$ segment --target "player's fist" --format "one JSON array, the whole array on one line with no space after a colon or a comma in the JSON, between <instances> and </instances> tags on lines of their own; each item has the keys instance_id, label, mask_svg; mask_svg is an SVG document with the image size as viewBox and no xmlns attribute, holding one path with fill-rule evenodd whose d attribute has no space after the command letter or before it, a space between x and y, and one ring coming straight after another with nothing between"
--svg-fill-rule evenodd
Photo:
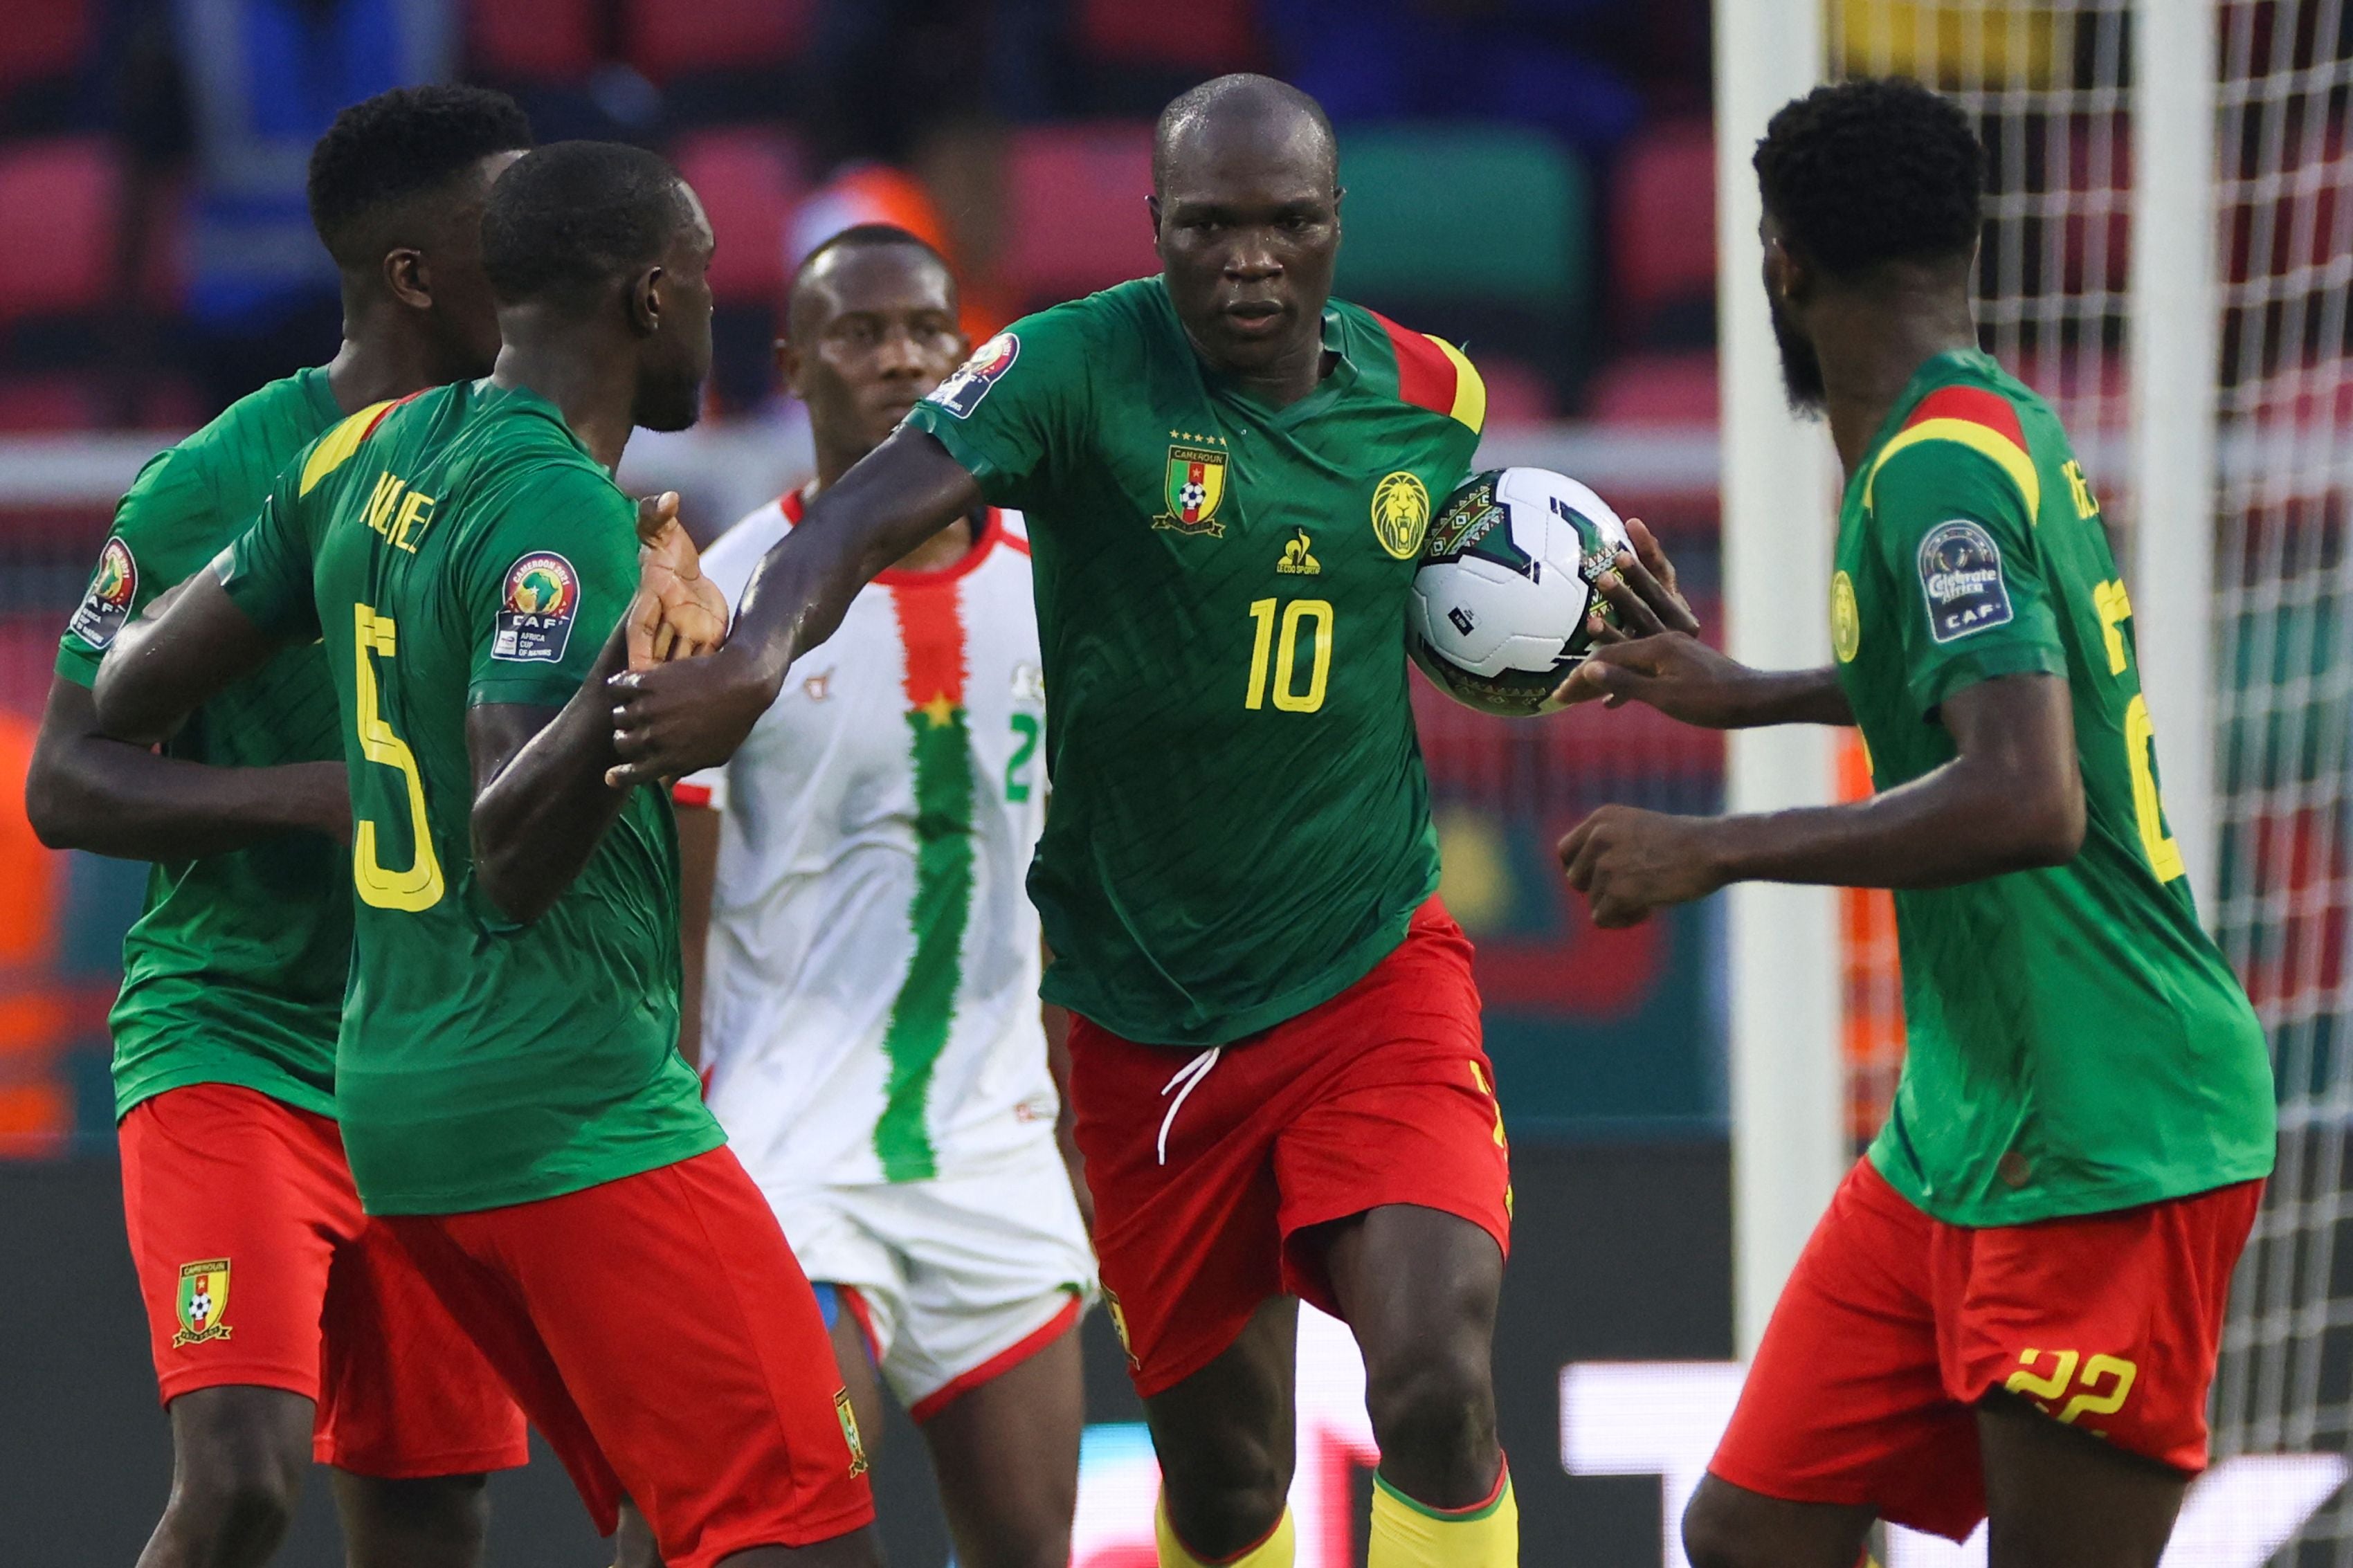
<instances>
[{"instance_id":1,"label":"player's fist","mask_svg":"<svg viewBox=\"0 0 2353 1568\"><path fill-rule=\"evenodd\" d=\"M675 658L690 658L712 651L724 642L730 612L723 593L700 573L699 552L678 518L680 498L676 492L666 492L638 501L639 585L627 615L628 668L641 671Z\"/></svg>"}]
</instances>

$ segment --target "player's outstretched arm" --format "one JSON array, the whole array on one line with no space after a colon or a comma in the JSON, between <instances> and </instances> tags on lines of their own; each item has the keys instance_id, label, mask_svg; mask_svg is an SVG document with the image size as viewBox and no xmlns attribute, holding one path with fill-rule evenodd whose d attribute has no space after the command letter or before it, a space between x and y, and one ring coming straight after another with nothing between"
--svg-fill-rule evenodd
<instances>
[{"instance_id":1,"label":"player's outstretched arm","mask_svg":"<svg viewBox=\"0 0 2353 1568\"><path fill-rule=\"evenodd\" d=\"M2079 852L2085 828L2085 808L2067 681L2058 675L2020 674L1982 681L1947 696L1938 711L1959 755L1918 778L1859 803L1696 820L1613 805L1596 811L1562 840L1558 850L1570 884L1588 895L1597 925L1635 924L1657 909L1704 896L1731 882L1748 880L1906 889L1943 887L2064 862Z\"/></svg>"},{"instance_id":2,"label":"player's outstretched arm","mask_svg":"<svg viewBox=\"0 0 2353 1568\"><path fill-rule=\"evenodd\" d=\"M112 738L101 731L91 690L60 675L54 678L27 775L26 800L30 823L44 845L132 859L186 859L220 854L293 831L316 832L348 839L351 821L343 763L322 762L249 768L218 767L169 756Z\"/></svg>"},{"instance_id":3,"label":"player's outstretched arm","mask_svg":"<svg viewBox=\"0 0 2353 1568\"><path fill-rule=\"evenodd\" d=\"M122 627L103 660L91 692L100 730L112 738L143 746L160 743L207 700L262 665L293 638L267 630L234 601L220 582L216 567L201 571L155 600L140 618Z\"/></svg>"},{"instance_id":4,"label":"player's outstretched arm","mask_svg":"<svg viewBox=\"0 0 2353 1568\"><path fill-rule=\"evenodd\" d=\"M1792 723L1852 724L1852 713L1832 667L1796 671L1761 671L1737 662L1688 634L1666 630L1632 640L1598 646L1556 689L1556 700L1568 705L1601 699L1609 708L1641 700L1685 723L1715 729L1736 729Z\"/></svg>"},{"instance_id":5,"label":"player's outstretched arm","mask_svg":"<svg viewBox=\"0 0 2353 1568\"><path fill-rule=\"evenodd\" d=\"M606 682L625 668L629 624L626 616L613 630L575 696L561 709L514 703L480 703L468 709L466 736L474 795L470 816L475 875L483 893L501 912L520 924L531 921L550 908L582 870L628 800L627 793L605 786L605 773L615 762Z\"/></svg>"},{"instance_id":6,"label":"player's outstretched arm","mask_svg":"<svg viewBox=\"0 0 2353 1568\"><path fill-rule=\"evenodd\" d=\"M902 426L814 500L804 521L760 561L740 598L727 644L717 654L617 676L611 684L611 740L618 759L609 781L621 789L723 763L775 700L791 662L831 636L860 589L876 574L980 503L979 483L934 437Z\"/></svg>"}]
</instances>

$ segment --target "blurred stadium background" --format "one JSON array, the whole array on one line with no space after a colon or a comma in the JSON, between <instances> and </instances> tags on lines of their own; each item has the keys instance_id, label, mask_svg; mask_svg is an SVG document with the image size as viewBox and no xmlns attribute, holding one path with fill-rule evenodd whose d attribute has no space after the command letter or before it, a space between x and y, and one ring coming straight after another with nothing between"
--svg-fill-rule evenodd
<instances>
[{"instance_id":1,"label":"blurred stadium background","mask_svg":"<svg viewBox=\"0 0 2353 1568\"><path fill-rule=\"evenodd\" d=\"M2127 568L2146 613L2152 573L2187 587L2198 628L2179 691L2150 681L2156 710L2193 760L2167 762L2175 816L2206 824L2205 908L2276 1033L2285 1127L2280 1189L2242 1281L2217 1427L2226 1453L2343 1453L2353 1392L2353 1237L2342 1248L2353 1075L2340 1046L2353 708L2343 445L2353 429L2353 150L2346 146L2353 26L2342 0L9 0L0 19L0 1250L15 1266L0 1418L0 1509L62 1563L130 1561L168 1480L113 1192L105 1012L142 868L40 847L22 817L21 782L58 634L138 464L262 381L332 353L335 283L301 209L302 159L338 107L399 82L465 79L512 90L544 139L611 136L662 149L701 193L718 232L718 369L702 428L633 445L624 480L680 488L705 537L807 472L807 433L768 371L781 286L799 255L847 223L881 217L933 237L959 266L975 340L1021 312L1155 269L1145 209L1151 116L1174 91L1229 68L1270 69L1317 93L1340 126L1345 199L1341 292L1469 347L1490 387L1485 462L1535 461L1578 475L1665 538L1711 635L1725 625L1718 529L1736 438L1787 443L1775 388L1736 378L1739 236L1716 232L1719 171L1737 181L1746 142L1717 150L1715 112L1841 73L1903 71L1959 93L1980 120L1996 186L1982 266L1986 343L2068 416L2115 523L2135 535L2137 414L2157 386L2190 404L2191 542ZM1595 932L1550 863L1557 832L1603 799L1711 811L1727 797L1726 748L1638 709L1514 725L1458 710L1419 689L1453 909L1472 933L1518 1172L1521 1229L1498 1352L1533 1563L1682 1562L1662 1540L1715 1383L1564 1380L1572 1363L1723 1363L1749 1331L1736 1311L1735 1207L1759 1234L1819 1205L1801 1158L1778 1193L1734 1192L1732 1151L1817 1136L1813 1167L1833 1169L1877 1129L1902 1054L1888 901L1859 893L1792 907L1808 973L1766 976L1737 959L1721 899L1630 932ZM2273 1487L2281 1528L2256 1550L2218 1525L2211 1562L2253 1564L2302 1524L2280 1563L2353 1565L2353 1522L2329 1492L2342 1466ZM1365 1462L1342 1375L1306 1433L1332 1522L1302 1563L1358 1562ZM495 1563L595 1562L559 1478L503 1483ZM1736 644L1772 647L1768 618L1814 628L1824 508L1803 477L1783 492L1793 595L1767 616L1753 575ZM1139 1461L1115 1351L1096 1336L1089 1506L1107 1510ZM891 1463L884 1502L895 1562L937 1563L944 1552L910 1464ZM2188 152L2135 180L2158 89L2189 106ZM1799 1127L1744 1101L1736 1057L1808 1088ZM2144 235L2161 184L2194 217L2160 239L2196 265L2154 268ZM2169 287L2198 327L2150 347L2135 307ZM1088 1535L1081 1568L1146 1568L1148 1536ZM317 1495L283 1562L334 1562L333 1531ZM1824 752L1796 770L1822 792L1864 787L1859 757ZM1819 1035L1817 1076L1772 1057L1786 1021ZM2183 53L2162 76L2137 75L2159 26ZM1894 1565L1948 1560L1899 1542Z\"/></svg>"}]
</instances>

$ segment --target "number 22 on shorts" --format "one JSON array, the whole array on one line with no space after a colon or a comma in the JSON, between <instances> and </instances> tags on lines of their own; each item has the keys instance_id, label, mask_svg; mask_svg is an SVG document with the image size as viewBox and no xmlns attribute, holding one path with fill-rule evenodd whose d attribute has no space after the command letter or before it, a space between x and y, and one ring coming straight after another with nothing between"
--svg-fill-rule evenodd
<instances>
[{"instance_id":1,"label":"number 22 on shorts","mask_svg":"<svg viewBox=\"0 0 2353 1568\"><path fill-rule=\"evenodd\" d=\"M2099 1352L2081 1361L2082 1376L2076 1376L2081 1353L2074 1350L2047 1351L2027 1348L2019 1354L2022 1369L2011 1373L2003 1385L2008 1392L2023 1395L2064 1425L2073 1425L2084 1415L2105 1416L2120 1410L2137 1381L2137 1366L2133 1361ZM2052 1372L2048 1377L2039 1376L2032 1368L2044 1354L2055 1358ZM2056 1410L2051 1407L2065 1394L2071 1384L2081 1390Z\"/></svg>"},{"instance_id":2,"label":"number 22 on shorts","mask_svg":"<svg viewBox=\"0 0 2353 1568\"><path fill-rule=\"evenodd\" d=\"M396 621L363 604L354 604L354 710L361 752L365 761L396 769L403 777L415 852L412 863L406 870L387 870L378 862L378 824L354 813L353 878L359 897L372 906L416 912L433 907L444 894L444 879L433 848L418 768L412 751L382 716L379 689L372 655L388 661L396 656L397 641Z\"/></svg>"}]
</instances>

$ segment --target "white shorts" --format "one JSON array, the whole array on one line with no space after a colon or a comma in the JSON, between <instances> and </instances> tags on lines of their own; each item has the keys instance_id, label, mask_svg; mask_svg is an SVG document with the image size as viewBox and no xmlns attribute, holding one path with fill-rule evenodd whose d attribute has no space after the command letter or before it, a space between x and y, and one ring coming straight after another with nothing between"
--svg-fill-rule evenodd
<instances>
[{"instance_id":1,"label":"white shorts","mask_svg":"<svg viewBox=\"0 0 2353 1568\"><path fill-rule=\"evenodd\" d=\"M1050 1137L983 1166L909 1183L763 1187L808 1279L852 1290L881 1375L913 1419L923 1422L958 1394L1001 1374L1061 1334L1097 1292L1094 1260L1059 1150Z\"/></svg>"}]
</instances>

